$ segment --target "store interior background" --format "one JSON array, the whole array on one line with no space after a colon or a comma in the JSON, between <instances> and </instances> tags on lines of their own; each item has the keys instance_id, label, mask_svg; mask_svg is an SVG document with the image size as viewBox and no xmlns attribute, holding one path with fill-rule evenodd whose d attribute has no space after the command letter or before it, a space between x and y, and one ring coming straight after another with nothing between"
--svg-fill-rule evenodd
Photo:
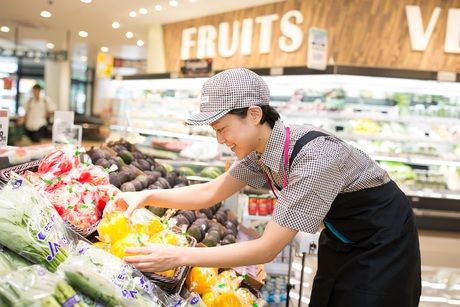
<instances>
[{"instance_id":1,"label":"store interior background","mask_svg":"<svg viewBox=\"0 0 460 307\"><path fill-rule=\"evenodd\" d=\"M296 90L303 89L301 101L313 104L331 89L332 98L342 98L343 90L350 97L380 101L383 116L402 117L397 127L383 135L368 133L361 136L345 134L349 141L383 160L377 149L376 140L392 147L391 153L401 153L400 147L418 147L439 150L425 157L407 155L389 160L413 167L430 179L411 189L410 197L421 222L420 237L423 265L427 268L423 306L460 305L460 288L452 290L458 299L439 300L451 282L460 283L460 182L446 184L447 180L443 168L460 167L460 52L446 52L445 38L449 28L448 16L459 19L460 1L399 1L391 5L383 0L372 1L232 0L138 0L134 1L112 0L17 0L0 2L0 83L0 107L10 111L10 143L16 146L28 146L31 142L21 136L15 121L24 114L24 104L29 99L33 84L40 83L59 110L74 111L75 123L84 126L83 145L88 146L120 137L127 137L152 147L152 137L169 138L201 143L209 142L213 133L208 129L191 130L182 124L184 117L198 110L197 97L204 78L181 78L183 29L196 27L188 53L191 59L197 57L197 36L200 26L212 25L218 30L220 22L229 22L231 30L233 20L278 14L272 22L272 34L268 53L256 48L262 43L260 24L253 23L252 53L244 56L237 53L226 57L205 51L204 58L213 58L213 71L242 66L254 69L265 77L269 84L275 105L285 109L281 113L288 122L317 124L340 134L357 122L356 113L321 117L313 107L302 109L299 117L298 110L286 106ZM295 51L283 52L277 47L280 34L279 19L290 10L302 12L303 41ZM309 27L325 28L328 32L328 65L324 71L306 69ZM415 50L409 34L406 12L406 5L419 6L425 31L437 8L441 8L429 40L423 50ZM424 112L409 106L403 115L384 103L399 93L413 93L425 106ZM428 135L412 135L418 127L431 122L441 130L450 131L457 126L457 135L431 140ZM427 116L427 122L404 121L412 115ZM460 20L454 19L449 27L460 27ZM444 105L443 115L434 105L440 106L440 100ZM43 10L52 14L49 18L43 17ZM369 112L364 102L361 112ZM428 186L433 181L443 187ZM213 163L215 156L207 159L206 163ZM240 209L243 218L248 214Z\"/></svg>"}]
</instances>

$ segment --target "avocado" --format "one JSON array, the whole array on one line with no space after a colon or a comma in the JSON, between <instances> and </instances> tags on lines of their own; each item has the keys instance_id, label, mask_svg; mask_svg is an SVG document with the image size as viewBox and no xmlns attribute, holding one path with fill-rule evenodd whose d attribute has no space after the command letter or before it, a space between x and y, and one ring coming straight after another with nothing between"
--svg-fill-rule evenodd
<instances>
[{"instance_id":1,"label":"avocado","mask_svg":"<svg viewBox=\"0 0 460 307\"><path fill-rule=\"evenodd\" d=\"M143 186L142 182L136 179L132 180L131 182L134 186L136 190L136 191L140 191L143 190L144 186Z\"/></svg>"},{"instance_id":2,"label":"avocado","mask_svg":"<svg viewBox=\"0 0 460 307\"><path fill-rule=\"evenodd\" d=\"M215 247L217 244L219 240L218 240L214 237L207 234L205 238L200 242L209 247Z\"/></svg>"},{"instance_id":3,"label":"avocado","mask_svg":"<svg viewBox=\"0 0 460 307\"><path fill-rule=\"evenodd\" d=\"M118 175L121 183L122 184L126 182L131 180L130 175L128 171L121 171L119 173L118 171Z\"/></svg>"},{"instance_id":4,"label":"avocado","mask_svg":"<svg viewBox=\"0 0 460 307\"><path fill-rule=\"evenodd\" d=\"M95 164L96 165L100 166L104 168L109 168L110 166L110 165L109 161L104 158L97 160Z\"/></svg>"},{"instance_id":5,"label":"avocado","mask_svg":"<svg viewBox=\"0 0 460 307\"><path fill-rule=\"evenodd\" d=\"M208 208L204 208L199 210L200 213L204 213L208 219L212 219L213 215L212 210Z\"/></svg>"},{"instance_id":6,"label":"avocado","mask_svg":"<svg viewBox=\"0 0 460 307\"><path fill-rule=\"evenodd\" d=\"M235 243L236 241L236 239L234 235L228 235L224 237L224 240L230 241L231 243Z\"/></svg>"},{"instance_id":7,"label":"avocado","mask_svg":"<svg viewBox=\"0 0 460 307\"><path fill-rule=\"evenodd\" d=\"M169 189L172 187L168 184L170 183L164 178L160 177L157 181L159 186L163 189Z\"/></svg>"},{"instance_id":8,"label":"avocado","mask_svg":"<svg viewBox=\"0 0 460 307\"><path fill-rule=\"evenodd\" d=\"M186 217L189 222L189 224L192 224L196 219L195 213L192 211L181 210L178 212L178 216L180 214Z\"/></svg>"},{"instance_id":9,"label":"avocado","mask_svg":"<svg viewBox=\"0 0 460 307\"><path fill-rule=\"evenodd\" d=\"M210 228L208 231L207 235L210 236L211 236L215 237L217 241L220 241L221 237L221 236L218 230L217 230Z\"/></svg>"},{"instance_id":10,"label":"avocado","mask_svg":"<svg viewBox=\"0 0 460 307\"><path fill-rule=\"evenodd\" d=\"M146 171L147 171L151 169L151 164L144 159L141 159L137 160L137 161L139 165L141 170Z\"/></svg>"},{"instance_id":11,"label":"avocado","mask_svg":"<svg viewBox=\"0 0 460 307\"><path fill-rule=\"evenodd\" d=\"M201 242L203 240L204 236L204 232L199 226L193 225L191 225L187 232L190 236L194 237L197 241L197 242Z\"/></svg>"},{"instance_id":12,"label":"avocado","mask_svg":"<svg viewBox=\"0 0 460 307\"><path fill-rule=\"evenodd\" d=\"M149 185L149 181L147 175L140 175L136 177L136 180L140 181L142 183L142 187L143 189L148 187Z\"/></svg>"},{"instance_id":13,"label":"avocado","mask_svg":"<svg viewBox=\"0 0 460 307\"><path fill-rule=\"evenodd\" d=\"M183 215L179 214L172 218L173 219L175 219L177 223L175 224L178 226L185 225L189 226L190 224L187 218Z\"/></svg>"},{"instance_id":14,"label":"avocado","mask_svg":"<svg viewBox=\"0 0 460 307\"><path fill-rule=\"evenodd\" d=\"M128 151L126 150L124 150L120 152L119 155L123 160L126 164L130 164L134 159L133 155Z\"/></svg>"},{"instance_id":15,"label":"avocado","mask_svg":"<svg viewBox=\"0 0 460 307\"><path fill-rule=\"evenodd\" d=\"M121 180L120 179L120 175L117 173L113 172L109 174L109 180L110 184L114 185L115 187L120 188L122 184Z\"/></svg>"},{"instance_id":16,"label":"avocado","mask_svg":"<svg viewBox=\"0 0 460 307\"><path fill-rule=\"evenodd\" d=\"M148 206L147 208L154 214L159 217L161 217L165 214L166 210L167 209L153 206Z\"/></svg>"},{"instance_id":17,"label":"avocado","mask_svg":"<svg viewBox=\"0 0 460 307\"><path fill-rule=\"evenodd\" d=\"M132 182L127 182L123 184L122 183L120 190L123 192L135 192L136 190L136 188Z\"/></svg>"}]
</instances>

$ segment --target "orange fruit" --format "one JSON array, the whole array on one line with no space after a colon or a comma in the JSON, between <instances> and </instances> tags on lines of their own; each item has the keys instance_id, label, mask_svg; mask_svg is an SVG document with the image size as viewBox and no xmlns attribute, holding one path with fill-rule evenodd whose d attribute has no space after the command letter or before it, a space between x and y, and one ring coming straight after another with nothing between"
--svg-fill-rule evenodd
<instances>
[{"instance_id":1,"label":"orange fruit","mask_svg":"<svg viewBox=\"0 0 460 307\"><path fill-rule=\"evenodd\" d=\"M210 292L212 287L215 283L218 272L218 268L207 268L195 267L191 269L191 270L186 280L186 284L189 290L197 293L201 295L207 292Z\"/></svg>"}]
</instances>

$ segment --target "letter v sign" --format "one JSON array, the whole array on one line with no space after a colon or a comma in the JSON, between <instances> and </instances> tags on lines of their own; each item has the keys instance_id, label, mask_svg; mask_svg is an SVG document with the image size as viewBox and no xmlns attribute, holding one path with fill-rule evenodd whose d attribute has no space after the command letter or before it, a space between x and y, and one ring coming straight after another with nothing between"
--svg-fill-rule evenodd
<instances>
[{"instance_id":1,"label":"letter v sign","mask_svg":"<svg viewBox=\"0 0 460 307\"><path fill-rule=\"evenodd\" d=\"M434 9L427 27L426 31L424 31L423 24L422 16L420 7L416 5L406 5L406 14L410 36L411 44L413 50L422 51L426 50L428 44L437 22L442 8L437 7Z\"/></svg>"}]
</instances>

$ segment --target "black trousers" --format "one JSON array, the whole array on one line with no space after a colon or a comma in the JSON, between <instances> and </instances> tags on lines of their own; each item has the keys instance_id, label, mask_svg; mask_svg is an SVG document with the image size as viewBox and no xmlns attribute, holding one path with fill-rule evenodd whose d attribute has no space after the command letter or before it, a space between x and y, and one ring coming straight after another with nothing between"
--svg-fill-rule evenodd
<instances>
[{"instance_id":1,"label":"black trousers","mask_svg":"<svg viewBox=\"0 0 460 307\"><path fill-rule=\"evenodd\" d=\"M45 137L46 136L48 131L46 126L42 126L42 127L35 131L29 130L26 127L25 129L25 133L28 138L34 143L39 143L41 139Z\"/></svg>"}]
</instances>

